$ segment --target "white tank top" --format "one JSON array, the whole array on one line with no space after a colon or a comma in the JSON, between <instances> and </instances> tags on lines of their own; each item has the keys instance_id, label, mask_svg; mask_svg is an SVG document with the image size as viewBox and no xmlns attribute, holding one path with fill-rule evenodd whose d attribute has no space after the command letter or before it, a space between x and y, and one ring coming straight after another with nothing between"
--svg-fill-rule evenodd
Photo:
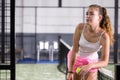
<instances>
[{"instance_id":1,"label":"white tank top","mask_svg":"<svg viewBox=\"0 0 120 80\"><path fill-rule=\"evenodd\" d=\"M80 47L79 48L78 55L81 57L85 57L91 59L98 59L98 54L97 53L100 49L102 46L100 45L100 41L102 36L104 32L105 31L102 32L100 36L98 41L94 43L90 42L86 40L83 34L85 27L84 25L83 31L82 31L79 43Z\"/></svg>"}]
</instances>

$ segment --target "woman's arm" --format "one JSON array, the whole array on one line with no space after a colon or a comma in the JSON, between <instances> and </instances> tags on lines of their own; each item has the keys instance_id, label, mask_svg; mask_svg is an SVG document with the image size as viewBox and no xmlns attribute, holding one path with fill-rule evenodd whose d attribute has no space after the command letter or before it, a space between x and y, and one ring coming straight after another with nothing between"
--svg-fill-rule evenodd
<instances>
[{"instance_id":1,"label":"woman's arm","mask_svg":"<svg viewBox=\"0 0 120 80\"><path fill-rule=\"evenodd\" d=\"M91 68L99 68L104 67L108 65L109 58L110 48L110 39L108 34L106 33L105 32L101 40L102 47L101 51L102 55L100 61L99 61L96 63L91 64Z\"/></svg>"},{"instance_id":2,"label":"woman's arm","mask_svg":"<svg viewBox=\"0 0 120 80\"><path fill-rule=\"evenodd\" d=\"M78 52L79 46L79 41L83 27L83 24L82 23L80 24L76 27L75 32L73 38L73 46L72 53L70 61L70 65L68 71L72 71L72 69L73 67L76 54Z\"/></svg>"}]
</instances>

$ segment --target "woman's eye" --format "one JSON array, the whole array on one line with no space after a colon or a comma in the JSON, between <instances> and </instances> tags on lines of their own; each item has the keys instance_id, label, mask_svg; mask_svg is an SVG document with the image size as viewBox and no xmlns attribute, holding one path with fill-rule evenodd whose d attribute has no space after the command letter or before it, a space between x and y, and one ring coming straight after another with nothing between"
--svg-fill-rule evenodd
<instances>
[{"instance_id":1,"label":"woman's eye","mask_svg":"<svg viewBox=\"0 0 120 80\"><path fill-rule=\"evenodd\" d=\"M86 15L88 15L88 12L86 12Z\"/></svg>"},{"instance_id":2,"label":"woman's eye","mask_svg":"<svg viewBox=\"0 0 120 80\"><path fill-rule=\"evenodd\" d=\"M90 15L94 15L94 13L92 12L90 12Z\"/></svg>"},{"instance_id":3,"label":"woman's eye","mask_svg":"<svg viewBox=\"0 0 120 80\"><path fill-rule=\"evenodd\" d=\"M91 16L95 14L92 12L86 12L86 15L91 15Z\"/></svg>"},{"instance_id":4,"label":"woman's eye","mask_svg":"<svg viewBox=\"0 0 120 80\"><path fill-rule=\"evenodd\" d=\"M90 15L94 15L92 12Z\"/></svg>"}]
</instances>

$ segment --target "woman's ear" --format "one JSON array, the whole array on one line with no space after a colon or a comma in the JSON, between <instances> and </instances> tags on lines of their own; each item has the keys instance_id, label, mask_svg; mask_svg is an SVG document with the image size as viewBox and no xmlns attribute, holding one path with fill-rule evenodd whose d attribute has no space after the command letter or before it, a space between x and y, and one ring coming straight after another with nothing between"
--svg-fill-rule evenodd
<instances>
[{"instance_id":1,"label":"woman's ear","mask_svg":"<svg viewBox=\"0 0 120 80\"><path fill-rule=\"evenodd\" d=\"M101 21L103 17L102 15L99 15L99 21Z\"/></svg>"}]
</instances>

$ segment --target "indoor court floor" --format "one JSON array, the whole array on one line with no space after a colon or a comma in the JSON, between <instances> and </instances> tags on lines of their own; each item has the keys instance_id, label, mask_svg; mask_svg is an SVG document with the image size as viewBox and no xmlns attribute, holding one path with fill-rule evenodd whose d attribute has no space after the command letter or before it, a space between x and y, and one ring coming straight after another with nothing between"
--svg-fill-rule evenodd
<instances>
[{"instance_id":1,"label":"indoor court floor","mask_svg":"<svg viewBox=\"0 0 120 80\"><path fill-rule=\"evenodd\" d=\"M16 64L16 80L65 80L65 74L62 73L58 71L57 66L59 64L53 64L48 63L44 64Z\"/></svg>"}]
</instances>

